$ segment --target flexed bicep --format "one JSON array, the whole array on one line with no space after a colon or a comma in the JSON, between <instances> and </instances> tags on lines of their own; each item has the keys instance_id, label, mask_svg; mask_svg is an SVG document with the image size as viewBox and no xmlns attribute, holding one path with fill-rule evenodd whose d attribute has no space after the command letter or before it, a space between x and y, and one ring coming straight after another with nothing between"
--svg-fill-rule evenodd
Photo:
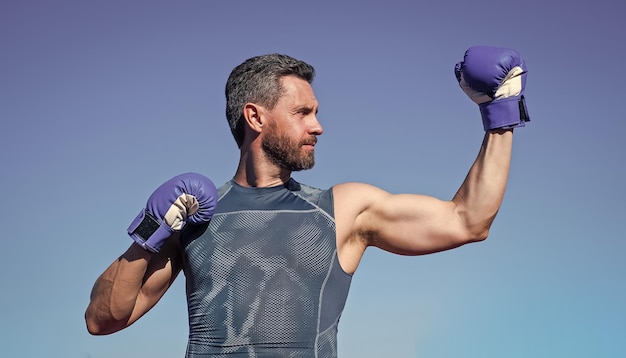
<instances>
[{"instance_id":1,"label":"flexed bicep","mask_svg":"<svg viewBox=\"0 0 626 358\"><path fill-rule=\"evenodd\" d=\"M433 197L416 194L387 194L371 204L358 218L359 224L362 228L362 235L367 238L368 244L390 252L405 255L422 255L451 249L473 241L468 232L466 226L458 212L456 204L451 201L444 201Z\"/></svg>"},{"instance_id":2,"label":"flexed bicep","mask_svg":"<svg viewBox=\"0 0 626 358\"><path fill-rule=\"evenodd\" d=\"M393 253L405 255L421 255L450 249L476 240L471 236L455 202L441 200L428 196L416 194L392 194L373 186L360 183L347 183L334 187L339 251L342 256L347 257L343 262L357 262L367 246L374 246ZM342 251L349 253L342 255Z\"/></svg>"}]
</instances>

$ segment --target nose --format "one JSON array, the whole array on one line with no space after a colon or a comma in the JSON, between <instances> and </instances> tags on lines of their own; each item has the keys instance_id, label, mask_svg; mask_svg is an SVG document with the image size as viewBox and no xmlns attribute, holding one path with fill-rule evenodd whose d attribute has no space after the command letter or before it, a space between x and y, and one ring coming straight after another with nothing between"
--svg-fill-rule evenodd
<instances>
[{"instance_id":1,"label":"nose","mask_svg":"<svg viewBox=\"0 0 626 358\"><path fill-rule=\"evenodd\" d=\"M309 126L309 133L313 135L321 135L323 132L323 128L321 124L317 118L317 116L312 116L312 120Z\"/></svg>"}]
</instances>

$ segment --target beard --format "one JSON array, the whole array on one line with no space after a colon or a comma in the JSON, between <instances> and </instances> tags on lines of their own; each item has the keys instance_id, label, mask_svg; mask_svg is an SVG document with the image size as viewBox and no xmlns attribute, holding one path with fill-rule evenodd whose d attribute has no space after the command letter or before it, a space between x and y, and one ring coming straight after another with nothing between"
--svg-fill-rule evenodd
<instances>
[{"instance_id":1,"label":"beard","mask_svg":"<svg viewBox=\"0 0 626 358\"><path fill-rule=\"evenodd\" d=\"M270 131L265 137L262 142L262 147L265 153L272 163L284 169L291 171L298 171L310 169L315 165L314 152L310 151L306 153L302 153L302 145L309 143L314 143L318 140L313 135L310 139L296 142L292 140L287 136L279 133L272 127Z\"/></svg>"}]
</instances>

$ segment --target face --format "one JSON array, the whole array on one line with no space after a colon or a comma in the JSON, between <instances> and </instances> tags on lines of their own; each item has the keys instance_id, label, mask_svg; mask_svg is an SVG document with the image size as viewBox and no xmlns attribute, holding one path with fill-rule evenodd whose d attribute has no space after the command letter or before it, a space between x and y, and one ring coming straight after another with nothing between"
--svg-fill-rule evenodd
<instances>
[{"instance_id":1,"label":"face","mask_svg":"<svg viewBox=\"0 0 626 358\"><path fill-rule=\"evenodd\" d=\"M283 77L282 82L285 92L273 110L267 112L266 126L263 131L262 148L269 159L277 166L292 171L298 171L312 168L314 164L314 147L317 141L317 136L322 134L323 130L316 116L318 108L318 103L314 95L312 88L308 82L292 76Z\"/></svg>"}]
</instances>

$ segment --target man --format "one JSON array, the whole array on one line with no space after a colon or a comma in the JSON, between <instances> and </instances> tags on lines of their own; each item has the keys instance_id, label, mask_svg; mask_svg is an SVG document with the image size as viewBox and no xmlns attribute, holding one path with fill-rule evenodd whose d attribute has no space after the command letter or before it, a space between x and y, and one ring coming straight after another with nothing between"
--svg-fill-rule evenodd
<instances>
[{"instance_id":1,"label":"man","mask_svg":"<svg viewBox=\"0 0 626 358\"><path fill-rule=\"evenodd\" d=\"M402 255L420 255L442 251L485 239L502 201L509 171L514 127L522 127L527 119L523 95L526 74L525 63L515 50L478 46L470 48L455 70L460 86L480 107L486 132L477 158L452 201L442 201L429 196L407 194L393 195L377 187L360 183L345 183L323 190L300 184L291 178L291 172L313 168L316 139L324 131L316 117L318 104L311 85L315 72L310 65L285 55L273 54L251 58L233 70L226 84L227 116L232 133L240 149L239 165L233 179L216 189L208 178L192 173L182 174L161 185L149 199L146 207L128 228L135 243L99 277L95 284L85 316L89 333L108 334L127 328L156 304L182 269L186 275L190 333L186 357L335 357L337 353L337 326L347 296L351 278L367 248L371 246Z\"/></svg>"}]
</instances>

